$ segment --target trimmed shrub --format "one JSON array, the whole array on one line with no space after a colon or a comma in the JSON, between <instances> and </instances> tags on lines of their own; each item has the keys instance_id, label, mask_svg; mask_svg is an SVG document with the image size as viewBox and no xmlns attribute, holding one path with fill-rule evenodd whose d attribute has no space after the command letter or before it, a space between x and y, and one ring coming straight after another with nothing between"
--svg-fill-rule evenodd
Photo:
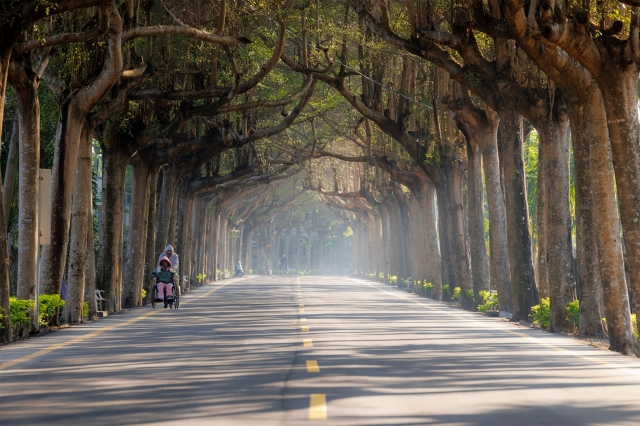
<instances>
[{"instance_id":1,"label":"trimmed shrub","mask_svg":"<svg viewBox=\"0 0 640 426\"><path fill-rule=\"evenodd\" d=\"M566 319L567 323L573 326L574 330L578 331L579 325L579 321L580 311L579 300L575 300L568 303L566 307Z\"/></svg>"},{"instance_id":2,"label":"trimmed shrub","mask_svg":"<svg viewBox=\"0 0 640 426\"><path fill-rule=\"evenodd\" d=\"M456 301L460 301L461 295L461 288L459 287L455 287L453 291L452 300Z\"/></svg>"},{"instance_id":3,"label":"trimmed shrub","mask_svg":"<svg viewBox=\"0 0 640 426\"><path fill-rule=\"evenodd\" d=\"M532 314L530 314L530 318L533 320L533 324L538 326L543 329L549 329L550 325L550 298L541 298L539 304L532 307Z\"/></svg>"},{"instance_id":4,"label":"trimmed shrub","mask_svg":"<svg viewBox=\"0 0 640 426\"><path fill-rule=\"evenodd\" d=\"M51 325L54 321L59 315L65 304L65 301L60 298L60 295L56 294L44 294L39 296L39 321L40 325Z\"/></svg>"},{"instance_id":5,"label":"trimmed shrub","mask_svg":"<svg viewBox=\"0 0 640 426\"><path fill-rule=\"evenodd\" d=\"M498 297L497 293L492 294L491 292L483 290L479 292L480 297L482 298L484 303L477 307L478 311L482 312L486 312L490 310L497 310L498 304Z\"/></svg>"}]
</instances>

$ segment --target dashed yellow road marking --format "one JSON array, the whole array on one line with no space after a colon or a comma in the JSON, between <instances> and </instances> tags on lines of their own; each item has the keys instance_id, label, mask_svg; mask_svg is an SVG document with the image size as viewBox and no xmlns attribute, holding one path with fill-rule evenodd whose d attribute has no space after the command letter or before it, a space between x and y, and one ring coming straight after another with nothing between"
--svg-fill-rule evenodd
<instances>
[{"instance_id":1,"label":"dashed yellow road marking","mask_svg":"<svg viewBox=\"0 0 640 426\"><path fill-rule=\"evenodd\" d=\"M304 308L304 304L300 303L299 306L299 308Z\"/></svg>"},{"instance_id":2,"label":"dashed yellow road marking","mask_svg":"<svg viewBox=\"0 0 640 426\"><path fill-rule=\"evenodd\" d=\"M320 369L317 361L315 360L307 360L306 362L307 372L310 373L319 373L320 371Z\"/></svg>"},{"instance_id":3,"label":"dashed yellow road marking","mask_svg":"<svg viewBox=\"0 0 640 426\"><path fill-rule=\"evenodd\" d=\"M324 394L310 394L310 401L308 419L311 420L326 420L327 416L326 395Z\"/></svg>"},{"instance_id":4,"label":"dashed yellow road marking","mask_svg":"<svg viewBox=\"0 0 640 426\"><path fill-rule=\"evenodd\" d=\"M306 347L313 347L313 344L311 339L303 339L303 346Z\"/></svg>"},{"instance_id":5,"label":"dashed yellow road marking","mask_svg":"<svg viewBox=\"0 0 640 426\"><path fill-rule=\"evenodd\" d=\"M139 316L120 323L113 324L77 337L69 340L65 342L57 343L23 357L19 358L0 364L0 371L13 367L17 365L42 356L59 349L78 343L96 336L110 330L132 324L157 313L167 311L159 310L153 310ZM204 294L197 297L192 298L180 303L183 305L198 299L205 297L226 286L232 284L230 281L229 283L219 286Z\"/></svg>"},{"instance_id":6,"label":"dashed yellow road marking","mask_svg":"<svg viewBox=\"0 0 640 426\"><path fill-rule=\"evenodd\" d=\"M300 283L300 276L299 278L298 276L296 281L299 286Z\"/></svg>"},{"instance_id":7,"label":"dashed yellow road marking","mask_svg":"<svg viewBox=\"0 0 640 426\"><path fill-rule=\"evenodd\" d=\"M305 313L305 310L304 309L300 309L299 308L298 313L301 314Z\"/></svg>"},{"instance_id":8,"label":"dashed yellow road marking","mask_svg":"<svg viewBox=\"0 0 640 426\"><path fill-rule=\"evenodd\" d=\"M301 326L301 331L304 332L308 332L309 330L309 326Z\"/></svg>"},{"instance_id":9,"label":"dashed yellow road marking","mask_svg":"<svg viewBox=\"0 0 640 426\"><path fill-rule=\"evenodd\" d=\"M307 321L306 318L300 318L299 321L302 322L306 322Z\"/></svg>"}]
</instances>

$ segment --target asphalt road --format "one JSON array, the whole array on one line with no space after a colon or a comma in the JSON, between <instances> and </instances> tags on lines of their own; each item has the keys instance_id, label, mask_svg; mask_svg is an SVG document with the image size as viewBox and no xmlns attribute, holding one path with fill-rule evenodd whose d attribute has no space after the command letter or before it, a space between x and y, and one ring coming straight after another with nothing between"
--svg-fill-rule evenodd
<instances>
[{"instance_id":1,"label":"asphalt road","mask_svg":"<svg viewBox=\"0 0 640 426\"><path fill-rule=\"evenodd\" d=\"M570 338L520 327L504 321L461 311L376 283L337 277L246 277L205 286L183 297L181 310L134 309L85 325L72 327L0 349L0 425L144 425L148 424L211 425L293 425L320 423L335 425L640 425L640 361L584 345Z\"/></svg>"}]
</instances>

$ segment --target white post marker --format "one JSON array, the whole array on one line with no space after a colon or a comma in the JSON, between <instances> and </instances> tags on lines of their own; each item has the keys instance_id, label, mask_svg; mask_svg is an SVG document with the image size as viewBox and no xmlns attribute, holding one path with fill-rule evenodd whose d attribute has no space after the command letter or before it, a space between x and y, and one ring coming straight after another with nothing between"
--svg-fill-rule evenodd
<instances>
[{"instance_id":1,"label":"white post marker","mask_svg":"<svg viewBox=\"0 0 640 426\"><path fill-rule=\"evenodd\" d=\"M32 324L34 329L39 329L39 304L40 282L40 245L51 245L51 239L52 185L52 174L50 169L39 169L39 175L38 198L38 255L37 270L38 268L35 298L34 311L35 315L32 318Z\"/></svg>"}]
</instances>

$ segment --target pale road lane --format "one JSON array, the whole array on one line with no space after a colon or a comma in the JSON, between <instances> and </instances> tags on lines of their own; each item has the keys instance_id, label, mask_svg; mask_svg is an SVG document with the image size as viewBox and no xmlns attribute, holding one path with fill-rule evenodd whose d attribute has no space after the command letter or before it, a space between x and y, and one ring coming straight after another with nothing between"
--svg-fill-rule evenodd
<instances>
[{"instance_id":1,"label":"pale road lane","mask_svg":"<svg viewBox=\"0 0 640 426\"><path fill-rule=\"evenodd\" d=\"M640 361L584 345L568 337L550 334L448 307L377 283L338 277L246 277L204 286L186 296L179 311L139 308L95 322L0 348L0 425L290 425L313 424L352 425L640 425Z\"/></svg>"}]
</instances>

